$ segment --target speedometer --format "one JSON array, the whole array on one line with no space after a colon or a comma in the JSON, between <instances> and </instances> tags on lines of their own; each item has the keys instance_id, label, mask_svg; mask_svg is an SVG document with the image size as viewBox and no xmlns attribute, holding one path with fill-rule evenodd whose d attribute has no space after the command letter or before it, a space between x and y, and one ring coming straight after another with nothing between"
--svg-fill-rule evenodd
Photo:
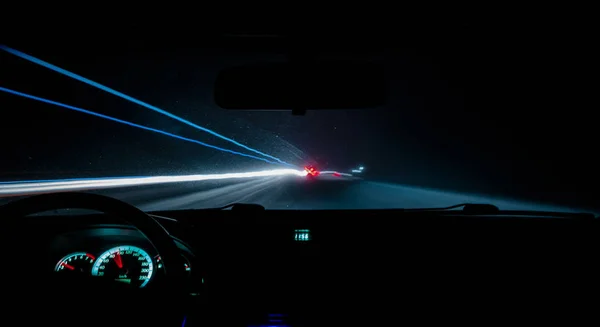
<instances>
[{"instance_id":1,"label":"speedometer","mask_svg":"<svg viewBox=\"0 0 600 327\"><path fill-rule=\"evenodd\" d=\"M141 288L146 286L152 277L154 272L154 267L152 259L147 252L135 246L127 245L123 245L112 248L106 251L99 256L93 266L91 271L92 275L101 277L114 279L116 281L127 283Z\"/></svg>"}]
</instances>

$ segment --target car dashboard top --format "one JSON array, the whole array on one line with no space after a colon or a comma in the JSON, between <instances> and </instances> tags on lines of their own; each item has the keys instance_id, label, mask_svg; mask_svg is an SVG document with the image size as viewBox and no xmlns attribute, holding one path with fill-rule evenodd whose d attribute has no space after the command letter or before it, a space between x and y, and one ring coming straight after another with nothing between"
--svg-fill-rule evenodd
<instances>
[{"instance_id":1,"label":"car dashboard top","mask_svg":"<svg viewBox=\"0 0 600 327\"><path fill-rule=\"evenodd\" d=\"M350 211L344 212L324 211L308 217L301 211L244 212L228 210L191 210L186 211L162 212L151 214L172 236L184 259L185 275L196 284L203 284L209 270L208 262L222 260L221 256L226 255L229 259L244 258L244 262L268 266L268 260L282 262L300 256L317 256L343 247L347 249L380 247L379 251L387 252L392 244L398 246L419 239L435 239L439 242L448 239L450 229L454 236L452 246L459 246L465 240L482 244L491 244L497 235L511 235L515 241L520 236L527 236L530 225L538 231L545 229L547 238L570 227L579 226L582 219L520 218L496 216L488 217L452 215L440 216L434 213L403 213L392 211ZM52 215L27 217L27 233L33 234L39 247L46 250L46 270L68 273L78 271L97 276L109 274L118 280L144 287L159 283L164 275L160 257L152 245L137 229L123 224L121 219L104 214L86 214L82 215ZM114 268L133 260L139 261L141 271L130 271L126 275ZM386 220L376 219L380 217L392 218L396 213L404 219ZM337 257L346 255L349 251L341 251ZM553 243L558 244L563 243L555 239ZM354 255L363 255L362 251Z\"/></svg>"},{"instance_id":2,"label":"car dashboard top","mask_svg":"<svg viewBox=\"0 0 600 327\"><path fill-rule=\"evenodd\" d=\"M521 280L533 281L533 276L567 275L577 271L600 273L587 259L596 247L597 220L578 216L567 218L535 217L519 218L513 215L471 215L419 212L409 213L391 210L373 211L321 211L308 214L304 211L280 211L190 210L186 211L158 212L151 214L172 236L185 261L184 269L191 295L206 307L244 310L243 318L255 313L300 312L307 317L313 308L326 308L331 303L344 303L348 308L377 297L378 290L400 294L425 294L433 289L437 292L461 284L463 294L470 284L483 283L483 279L503 276L498 285L511 281L513 267L518 266ZM30 236L44 256L43 270L49 273L80 273L109 277L118 281L147 288L160 287L165 278L159 255L148 240L138 231L117 218L104 214L28 216L21 234Z\"/></svg>"}]
</instances>

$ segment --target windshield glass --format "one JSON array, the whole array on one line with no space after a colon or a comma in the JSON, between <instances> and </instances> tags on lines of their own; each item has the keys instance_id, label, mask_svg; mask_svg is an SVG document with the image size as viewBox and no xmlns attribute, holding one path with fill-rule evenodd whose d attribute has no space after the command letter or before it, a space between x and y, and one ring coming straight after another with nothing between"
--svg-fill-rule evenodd
<instances>
[{"instance_id":1,"label":"windshield glass","mask_svg":"<svg viewBox=\"0 0 600 327\"><path fill-rule=\"evenodd\" d=\"M220 69L236 65L281 60L283 54L264 51L245 51L207 46L159 48L131 43L117 47L3 46L0 52L2 127L3 152L0 164L0 204L22 196L57 191L90 191L108 195L147 210L162 210L218 207L237 202L261 204L268 209L353 209L442 207L466 202L491 203L505 209L581 211L590 207L573 196L556 196L548 185L558 185L552 171L525 160L515 132L503 125L505 118L470 111L466 106L467 80L473 69L468 52L460 42L449 52L443 43L433 46L386 51L374 50L360 56L384 63L390 84L388 102L384 107L359 110L308 111L304 116L293 115L288 111L254 111L226 110L216 106L213 99L213 84Z\"/></svg>"}]
</instances>

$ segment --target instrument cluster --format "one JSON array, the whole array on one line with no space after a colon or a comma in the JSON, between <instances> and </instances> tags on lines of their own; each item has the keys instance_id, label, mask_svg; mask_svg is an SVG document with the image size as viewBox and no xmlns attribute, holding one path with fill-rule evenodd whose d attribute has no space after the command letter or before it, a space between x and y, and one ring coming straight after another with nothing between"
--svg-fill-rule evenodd
<instances>
[{"instance_id":1,"label":"instrument cluster","mask_svg":"<svg viewBox=\"0 0 600 327\"><path fill-rule=\"evenodd\" d=\"M66 274L82 274L102 278L108 278L115 281L129 284L136 287L143 288L151 284L153 280L160 279L164 272L162 259L147 239L137 230L127 227L99 227L70 232L57 236L50 248L53 268L55 273ZM179 240L175 240L182 253L184 260L184 265L181 269L185 270L187 275L191 277L192 273L192 261L194 256L190 249Z\"/></svg>"}]
</instances>

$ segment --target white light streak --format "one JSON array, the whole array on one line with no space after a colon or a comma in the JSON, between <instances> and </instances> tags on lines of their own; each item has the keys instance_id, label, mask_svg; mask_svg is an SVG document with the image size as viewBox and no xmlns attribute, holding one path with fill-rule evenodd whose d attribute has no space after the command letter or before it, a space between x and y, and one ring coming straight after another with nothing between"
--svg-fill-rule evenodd
<instances>
[{"instance_id":1,"label":"white light streak","mask_svg":"<svg viewBox=\"0 0 600 327\"><path fill-rule=\"evenodd\" d=\"M341 176L352 177L353 175L351 174L338 172L336 171L321 171L320 174L339 174Z\"/></svg>"},{"instance_id":2,"label":"white light streak","mask_svg":"<svg viewBox=\"0 0 600 327\"><path fill-rule=\"evenodd\" d=\"M158 184L185 182L191 182L215 180L240 179L289 175L294 176L304 177L308 174L305 170L284 169L279 169L275 170L271 170L251 172L213 174L182 175L176 176L159 176L145 177L125 178L87 179L44 182L29 182L5 184L0 184L0 196L18 196L52 192L69 191L124 187Z\"/></svg>"}]
</instances>

